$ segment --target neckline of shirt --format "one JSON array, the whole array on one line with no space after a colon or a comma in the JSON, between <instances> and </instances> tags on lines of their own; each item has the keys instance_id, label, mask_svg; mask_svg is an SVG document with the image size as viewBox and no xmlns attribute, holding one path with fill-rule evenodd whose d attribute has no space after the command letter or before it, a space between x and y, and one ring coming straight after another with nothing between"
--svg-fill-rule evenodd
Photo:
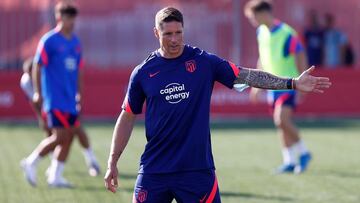
<instances>
[{"instance_id":1,"label":"neckline of shirt","mask_svg":"<svg viewBox=\"0 0 360 203\"><path fill-rule=\"evenodd\" d=\"M186 57L188 53L188 51L190 47L190 46L185 44L184 47L183 51L180 56L179 56L175 58L166 58L162 56L161 55L159 51L159 49L158 49L155 51L155 55L160 59L164 61L177 61Z\"/></svg>"}]
</instances>

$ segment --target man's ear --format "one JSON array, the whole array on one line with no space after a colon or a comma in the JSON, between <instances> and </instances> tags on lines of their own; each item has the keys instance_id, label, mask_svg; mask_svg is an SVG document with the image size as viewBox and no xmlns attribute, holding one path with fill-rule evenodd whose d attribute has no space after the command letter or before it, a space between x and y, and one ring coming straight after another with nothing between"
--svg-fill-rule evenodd
<instances>
[{"instance_id":1,"label":"man's ear","mask_svg":"<svg viewBox=\"0 0 360 203\"><path fill-rule=\"evenodd\" d=\"M158 39L159 39L159 32L157 28L155 26L153 29L155 37Z\"/></svg>"}]
</instances>

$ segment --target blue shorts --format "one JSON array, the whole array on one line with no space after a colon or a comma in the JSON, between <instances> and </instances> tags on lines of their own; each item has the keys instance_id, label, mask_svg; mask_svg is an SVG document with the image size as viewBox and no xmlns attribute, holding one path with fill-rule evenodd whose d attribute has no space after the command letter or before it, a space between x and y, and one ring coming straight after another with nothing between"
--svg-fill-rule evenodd
<instances>
[{"instance_id":1,"label":"blue shorts","mask_svg":"<svg viewBox=\"0 0 360 203\"><path fill-rule=\"evenodd\" d=\"M78 115L76 114L72 114L65 112L63 112L59 110L54 109L47 112L46 117L47 123L49 128L65 128L76 127L80 126L80 123L78 119Z\"/></svg>"},{"instance_id":2,"label":"blue shorts","mask_svg":"<svg viewBox=\"0 0 360 203\"><path fill-rule=\"evenodd\" d=\"M297 108L296 107L296 91L292 90L288 90L284 91L268 91L267 97L268 99L269 104L272 108L273 110L276 106L280 106L284 105L289 106L293 109Z\"/></svg>"},{"instance_id":3,"label":"blue shorts","mask_svg":"<svg viewBox=\"0 0 360 203\"><path fill-rule=\"evenodd\" d=\"M214 170L202 170L200 171L184 172L164 174L139 174L137 178L134 190L133 203L171 203L174 198L179 203L189 203L193 202L208 203L208 202L217 203L221 203L217 180Z\"/></svg>"}]
</instances>

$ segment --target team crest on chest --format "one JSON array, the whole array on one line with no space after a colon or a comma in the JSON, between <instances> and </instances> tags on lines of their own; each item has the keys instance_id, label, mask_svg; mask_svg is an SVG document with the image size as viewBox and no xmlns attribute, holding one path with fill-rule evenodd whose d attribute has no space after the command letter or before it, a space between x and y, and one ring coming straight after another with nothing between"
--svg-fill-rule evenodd
<instances>
[{"instance_id":1,"label":"team crest on chest","mask_svg":"<svg viewBox=\"0 0 360 203\"><path fill-rule=\"evenodd\" d=\"M195 60L188 60L190 61L186 61L185 64L186 70L191 73L193 73L196 69L196 64Z\"/></svg>"}]
</instances>

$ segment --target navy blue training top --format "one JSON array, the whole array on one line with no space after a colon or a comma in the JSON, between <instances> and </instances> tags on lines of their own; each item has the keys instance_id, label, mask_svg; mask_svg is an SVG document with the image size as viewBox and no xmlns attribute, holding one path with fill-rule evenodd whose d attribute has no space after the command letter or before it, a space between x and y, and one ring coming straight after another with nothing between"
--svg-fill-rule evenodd
<instances>
[{"instance_id":1,"label":"navy blue training top","mask_svg":"<svg viewBox=\"0 0 360 203\"><path fill-rule=\"evenodd\" d=\"M168 59L161 57L158 51L151 53L147 59L133 70L130 79L126 97L124 101L123 108L127 112L139 115L142 111L144 100L146 103L145 124L147 143L141 158L139 173L146 173L150 174L159 173L167 173L211 169L215 169L211 147L210 128L209 123L210 103L214 82L217 81L231 89L240 70L234 64L197 48L185 45L182 55L174 59Z\"/></svg>"}]
</instances>

